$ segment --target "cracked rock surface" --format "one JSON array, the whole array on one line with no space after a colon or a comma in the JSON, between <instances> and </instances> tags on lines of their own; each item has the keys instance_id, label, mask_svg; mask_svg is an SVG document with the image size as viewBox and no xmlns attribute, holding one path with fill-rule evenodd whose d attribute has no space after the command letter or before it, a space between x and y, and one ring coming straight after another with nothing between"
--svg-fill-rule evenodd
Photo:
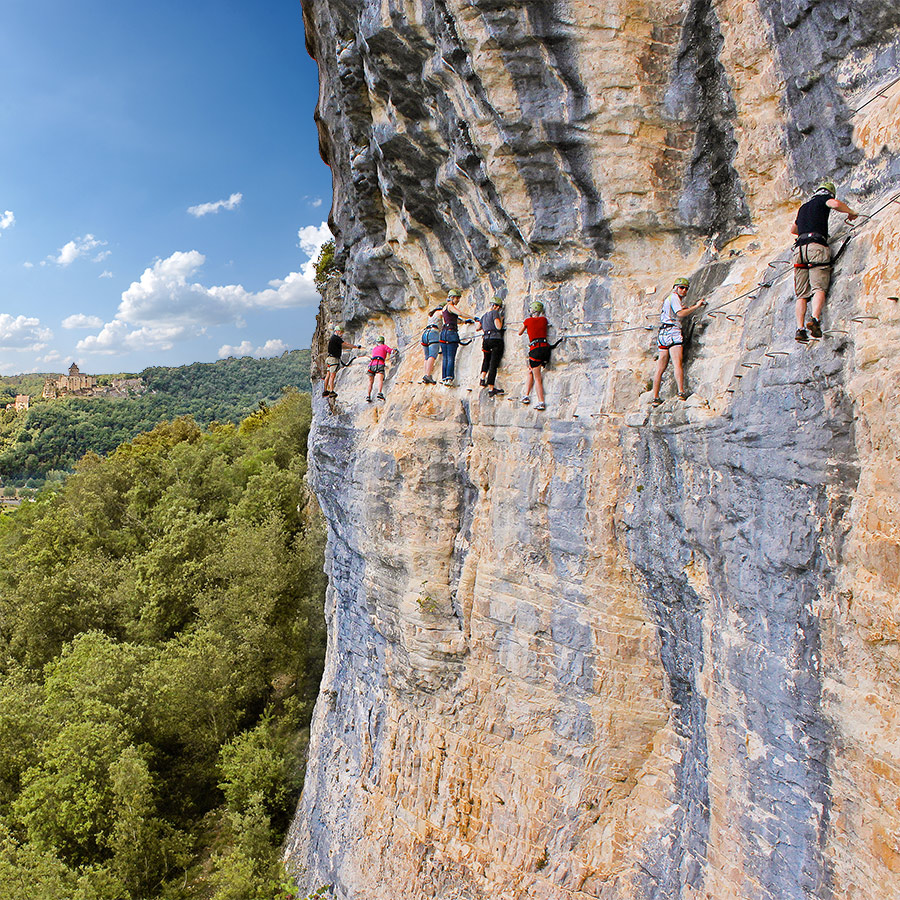
<instances>
[{"instance_id":1,"label":"cracked rock surface","mask_svg":"<svg viewBox=\"0 0 900 900\"><path fill-rule=\"evenodd\" d=\"M329 883L340 900L830 900L892 900L900 895L900 628L896 606L900 584L900 310L896 264L900 252L900 114L900 7L888 0L692 0L686 1L304 0L307 43L321 70L318 133L335 181L331 220L341 274L329 283L313 351L323 352L331 324L343 321L353 342L370 346L378 333L400 351L384 382L387 401L368 404L362 360L339 372L336 402L315 396L310 477L328 522L328 657L312 733L306 783L285 852L310 890ZM840 256L819 342L795 344L789 230L802 198L826 175L866 218L853 231L835 214L830 224ZM508 327L497 398L479 389L480 338L459 348L456 386L423 385L419 336L431 310L455 286L479 316L497 293L506 300ZM710 305L694 323L686 370L691 397L680 402L666 373L660 408L649 407L656 324L664 295L679 275ZM545 376L548 410L521 405L527 344L517 333L531 299L543 300L558 346Z\"/></svg>"}]
</instances>

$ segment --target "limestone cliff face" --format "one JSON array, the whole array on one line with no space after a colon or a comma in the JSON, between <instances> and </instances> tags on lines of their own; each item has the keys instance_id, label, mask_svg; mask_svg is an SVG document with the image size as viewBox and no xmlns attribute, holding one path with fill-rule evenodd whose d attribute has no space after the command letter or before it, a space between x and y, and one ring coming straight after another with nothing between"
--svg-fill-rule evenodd
<instances>
[{"instance_id":1,"label":"limestone cliff face","mask_svg":"<svg viewBox=\"0 0 900 900\"><path fill-rule=\"evenodd\" d=\"M313 887L329 882L338 898L535 900L894 898L900 895L900 628L896 614L900 577L900 305L886 298L898 292L900 156L900 7L892 0L643 0L519 0L305 0L306 36L322 73L318 122L323 153L334 173L333 226L343 275L323 309L322 324L343 320L357 344L382 333L403 352L387 376L385 404L368 405L362 363L341 371L336 404L317 398L310 459L313 483L329 523L329 654L314 724L306 786L286 852ZM835 177L843 197L865 213L837 265L821 342L795 344L788 232L803 193L824 176ZM480 314L495 293L505 296L511 324L500 379L508 399L491 399L478 389L479 341L460 349L458 387L422 386L418 338L427 311L452 286ZM663 407L650 411L647 387L654 368L653 329L664 293L680 274L711 304L696 326L686 373L693 397L678 402L666 375ZM529 300L540 297L562 342L546 375L547 412L514 403L525 377L525 343L515 336ZM850 233L837 215L832 233Z\"/></svg>"}]
</instances>

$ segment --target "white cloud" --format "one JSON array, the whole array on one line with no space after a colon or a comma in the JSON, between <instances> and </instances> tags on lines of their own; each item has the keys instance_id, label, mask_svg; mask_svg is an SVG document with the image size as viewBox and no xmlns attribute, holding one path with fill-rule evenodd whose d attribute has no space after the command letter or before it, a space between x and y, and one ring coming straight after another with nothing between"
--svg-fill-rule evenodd
<instances>
[{"instance_id":1,"label":"white cloud","mask_svg":"<svg viewBox=\"0 0 900 900\"><path fill-rule=\"evenodd\" d=\"M100 262L108 258L111 254L111 250L106 250L99 252L96 256L92 257L94 262Z\"/></svg>"},{"instance_id":2,"label":"white cloud","mask_svg":"<svg viewBox=\"0 0 900 900\"><path fill-rule=\"evenodd\" d=\"M87 254L98 246L105 246L106 242L97 239L91 234L87 234L66 243L59 251L59 255L55 257L51 255L47 258L61 266L68 266L78 258Z\"/></svg>"},{"instance_id":3,"label":"white cloud","mask_svg":"<svg viewBox=\"0 0 900 900\"><path fill-rule=\"evenodd\" d=\"M112 272L108 270L103 270L105 271L101 272L98 278L113 278L114 276Z\"/></svg>"},{"instance_id":4,"label":"white cloud","mask_svg":"<svg viewBox=\"0 0 900 900\"><path fill-rule=\"evenodd\" d=\"M229 210L233 210L241 203L243 195L239 191L231 194L227 200L221 200L213 202L208 202L189 207L187 211L190 214L198 218L211 214L216 214L222 209Z\"/></svg>"},{"instance_id":5,"label":"white cloud","mask_svg":"<svg viewBox=\"0 0 900 900\"><path fill-rule=\"evenodd\" d=\"M29 261L27 261L23 263L24 268L29 268L29 269L34 267L33 263Z\"/></svg>"},{"instance_id":6,"label":"white cloud","mask_svg":"<svg viewBox=\"0 0 900 900\"><path fill-rule=\"evenodd\" d=\"M61 360L63 358L61 353L55 350L53 350L42 357L38 357L36 361L41 363L48 364Z\"/></svg>"},{"instance_id":7,"label":"white cloud","mask_svg":"<svg viewBox=\"0 0 900 900\"><path fill-rule=\"evenodd\" d=\"M43 349L46 345L46 341L52 339L53 333L49 329L41 327L39 319L21 315L14 317L3 312L0 316L0 350L26 350L35 352Z\"/></svg>"},{"instance_id":8,"label":"white cloud","mask_svg":"<svg viewBox=\"0 0 900 900\"><path fill-rule=\"evenodd\" d=\"M70 315L61 322L63 328L68 329L91 328L97 328L103 325L103 321L101 317L79 314Z\"/></svg>"},{"instance_id":9,"label":"white cloud","mask_svg":"<svg viewBox=\"0 0 900 900\"><path fill-rule=\"evenodd\" d=\"M254 348L253 343L247 339L237 346L223 345L218 352L218 358L251 356L263 358L279 356L289 349L288 345L280 339L270 339L261 346Z\"/></svg>"},{"instance_id":10,"label":"white cloud","mask_svg":"<svg viewBox=\"0 0 900 900\"><path fill-rule=\"evenodd\" d=\"M314 281L315 258L323 241L332 238L326 224L299 229L300 246L310 258L298 272L289 273L285 278L271 280L267 289L254 293L239 285L206 286L193 280L206 258L196 250L176 252L166 259L158 260L122 293L118 309L113 319L103 325L99 332L80 341L77 346L80 351L98 353L119 353L130 350L169 349L177 342L201 335L210 327L228 325L240 327L249 313L267 309L283 309L310 306L319 300ZM270 353L281 352L273 344Z\"/></svg>"},{"instance_id":11,"label":"white cloud","mask_svg":"<svg viewBox=\"0 0 900 900\"><path fill-rule=\"evenodd\" d=\"M11 210L7 210L0 215L0 231L6 230L15 224L15 215Z\"/></svg>"},{"instance_id":12,"label":"white cloud","mask_svg":"<svg viewBox=\"0 0 900 900\"><path fill-rule=\"evenodd\" d=\"M317 208L321 206L323 202L323 198L317 198L312 201L311 201L310 205L314 208Z\"/></svg>"},{"instance_id":13,"label":"white cloud","mask_svg":"<svg viewBox=\"0 0 900 900\"><path fill-rule=\"evenodd\" d=\"M299 246L304 252L314 260L317 255L322 245L333 238L327 223L323 222L318 226L313 225L302 227L298 230Z\"/></svg>"},{"instance_id":14,"label":"white cloud","mask_svg":"<svg viewBox=\"0 0 900 900\"><path fill-rule=\"evenodd\" d=\"M271 339L257 349L257 354L262 357L279 356L289 349L289 345L279 339Z\"/></svg>"},{"instance_id":15,"label":"white cloud","mask_svg":"<svg viewBox=\"0 0 900 900\"><path fill-rule=\"evenodd\" d=\"M246 356L252 356L254 352L253 343L245 339L241 344L236 346L228 345L224 345L218 349L218 358L223 358L234 357L238 358Z\"/></svg>"}]
</instances>

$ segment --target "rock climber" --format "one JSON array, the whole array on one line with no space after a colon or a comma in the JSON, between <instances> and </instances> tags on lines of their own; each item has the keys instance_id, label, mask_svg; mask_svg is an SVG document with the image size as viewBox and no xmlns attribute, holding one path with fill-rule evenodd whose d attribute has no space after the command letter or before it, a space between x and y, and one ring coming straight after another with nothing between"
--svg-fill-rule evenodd
<instances>
[{"instance_id":1,"label":"rock climber","mask_svg":"<svg viewBox=\"0 0 900 900\"><path fill-rule=\"evenodd\" d=\"M525 392L520 401L524 404L529 404L532 386L536 387L537 401L535 405L535 410L542 410L546 409L542 377L542 368L549 363L552 349L548 341L549 322L544 315L544 304L540 301L533 301L530 305L531 315L525 319L518 334L528 333L529 342L528 361L528 371Z\"/></svg>"},{"instance_id":2,"label":"rock climber","mask_svg":"<svg viewBox=\"0 0 900 900\"><path fill-rule=\"evenodd\" d=\"M847 215L847 221L852 222L858 217L857 213L836 197L836 187L832 181L823 181L816 188L812 197L801 205L790 232L798 237L794 245L793 257L796 303L796 326L795 341L806 343L810 336L821 339L822 333L820 320L831 278L831 256L828 244L828 219L832 209ZM806 320L807 302L812 297L810 319Z\"/></svg>"},{"instance_id":3,"label":"rock climber","mask_svg":"<svg viewBox=\"0 0 900 900\"><path fill-rule=\"evenodd\" d=\"M651 405L657 406L663 402L659 397L661 381L669 362L670 356L673 363L675 378L678 389L678 397L683 400L688 396L684 385L682 320L703 307L707 301L701 299L694 305L687 307L682 305L690 285L687 278L679 278L674 281L673 289L664 300L660 318L660 326L658 336L658 363L653 385Z\"/></svg>"},{"instance_id":4,"label":"rock climber","mask_svg":"<svg viewBox=\"0 0 900 900\"><path fill-rule=\"evenodd\" d=\"M505 349L504 336L504 300L496 295L493 299L491 310L482 315L475 327L483 332L482 346L483 358L480 382L480 386L488 388L488 396L496 396L504 393L503 389L497 388L495 384L498 367L501 361Z\"/></svg>"},{"instance_id":5,"label":"rock climber","mask_svg":"<svg viewBox=\"0 0 900 900\"><path fill-rule=\"evenodd\" d=\"M372 402L373 383L377 380L377 392L376 399L381 400L385 399L382 389L385 373L386 362L393 351L386 345L384 335L376 337L376 343L371 352L371 356L367 371L369 382L367 402Z\"/></svg>"},{"instance_id":6,"label":"rock climber","mask_svg":"<svg viewBox=\"0 0 900 900\"><path fill-rule=\"evenodd\" d=\"M466 323L474 321L470 314L464 311L459 304L461 294L457 289L453 289L448 292L447 300L442 309L442 317L443 325L440 335L440 339L442 358L442 385L453 386L455 375L455 359L460 341L458 329L459 319L463 318Z\"/></svg>"},{"instance_id":7,"label":"rock climber","mask_svg":"<svg viewBox=\"0 0 900 900\"><path fill-rule=\"evenodd\" d=\"M436 383L432 375L436 360L441 347L440 340L440 333L443 322L442 315L443 306L439 306L429 312L429 319L420 339L424 354L424 374L421 382L432 385Z\"/></svg>"},{"instance_id":8,"label":"rock climber","mask_svg":"<svg viewBox=\"0 0 900 900\"><path fill-rule=\"evenodd\" d=\"M342 364L341 358L344 349L361 349L361 345L352 345L344 339L345 330L343 326L337 326L328 342L326 360L326 376L324 381L322 397L336 397L337 393L334 390L336 375Z\"/></svg>"}]
</instances>

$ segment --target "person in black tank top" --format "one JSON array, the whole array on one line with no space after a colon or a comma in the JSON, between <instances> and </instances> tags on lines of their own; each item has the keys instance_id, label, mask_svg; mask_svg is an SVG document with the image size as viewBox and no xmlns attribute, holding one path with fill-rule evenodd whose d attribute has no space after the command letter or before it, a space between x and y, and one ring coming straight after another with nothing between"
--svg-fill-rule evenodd
<instances>
[{"instance_id":1,"label":"person in black tank top","mask_svg":"<svg viewBox=\"0 0 900 900\"><path fill-rule=\"evenodd\" d=\"M326 360L326 374L323 386L322 397L337 396L334 387L337 373L341 365L341 357L344 349L361 349L359 345L353 345L344 340L344 327L337 326L328 342Z\"/></svg>"},{"instance_id":2,"label":"person in black tank top","mask_svg":"<svg viewBox=\"0 0 900 900\"><path fill-rule=\"evenodd\" d=\"M831 210L845 213L850 223L857 218L857 213L836 197L836 189L833 182L827 181L820 184L811 198L801 205L791 231L796 237L793 254L795 285L797 330L794 338L800 342L807 342L810 334L817 339L822 336L820 320L830 282L831 270L830 250L828 244L828 221ZM810 297L812 302L810 319L806 321L807 303Z\"/></svg>"}]
</instances>

